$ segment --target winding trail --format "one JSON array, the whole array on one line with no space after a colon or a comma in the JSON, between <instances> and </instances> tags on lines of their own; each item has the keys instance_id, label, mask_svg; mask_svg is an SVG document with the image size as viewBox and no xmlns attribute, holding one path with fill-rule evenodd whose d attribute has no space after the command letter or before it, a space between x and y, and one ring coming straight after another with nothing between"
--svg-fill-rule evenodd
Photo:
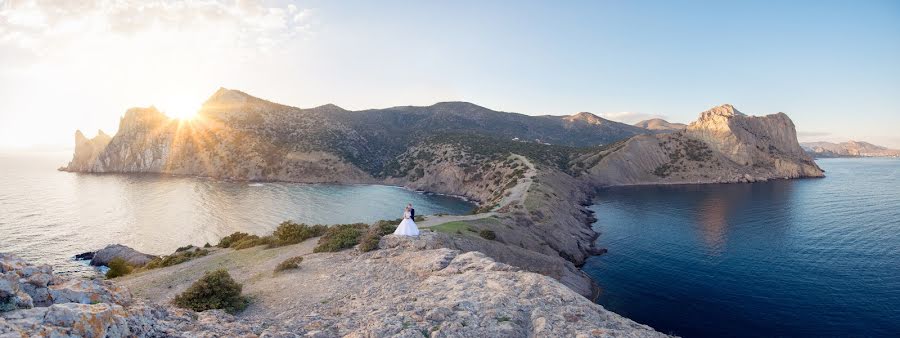
<instances>
[{"instance_id":1,"label":"winding trail","mask_svg":"<svg viewBox=\"0 0 900 338\"><path fill-rule=\"evenodd\" d=\"M424 221L417 223L418 227L422 228L426 228L450 222L459 221L471 221L491 217L496 215L498 210L513 204L524 203L530 188L533 182L533 179L537 172L532 162L524 156L516 154L510 156L520 160L526 165L527 169L522 179L513 187L508 190L508 195L503 197L498 206L491 211L472 215L450 215L438 216L428 215Z\"/></svg>"}]
</instances>

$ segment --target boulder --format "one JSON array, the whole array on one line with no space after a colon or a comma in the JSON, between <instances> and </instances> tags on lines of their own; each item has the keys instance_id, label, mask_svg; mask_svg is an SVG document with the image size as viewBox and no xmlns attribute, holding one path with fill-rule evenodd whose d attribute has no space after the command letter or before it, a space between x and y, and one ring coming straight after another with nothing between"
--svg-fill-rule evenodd
<instances>
[{"instance_id":1,"label":"boulder","mask_svg":"<svg viewBox=\"0 0 900 338\"><path fill-rule=\"evenodd\" d=\"M54 303L78 303L85 304L108 303L118 304L122 305L127 304L131 301L131 294L126 290L108 281L100 280L74 280L69 280L57 285L51 285L49 288L50 297Z\"/></svg>"},{"instance_id":2,"label":"boulder","mask_svg":"<svg viewBox=\"0 0 900 338\"><path fill-rule=\"evenodd\" d=\"M146 264L157 256L142 253L124 245L114 244L113 245L109 245L93 254L91 261L91 265L98 266L107 266L109 262L116 258L120 258L126 261L130 266L139 267Z\"/></svg>"}]
</instances>

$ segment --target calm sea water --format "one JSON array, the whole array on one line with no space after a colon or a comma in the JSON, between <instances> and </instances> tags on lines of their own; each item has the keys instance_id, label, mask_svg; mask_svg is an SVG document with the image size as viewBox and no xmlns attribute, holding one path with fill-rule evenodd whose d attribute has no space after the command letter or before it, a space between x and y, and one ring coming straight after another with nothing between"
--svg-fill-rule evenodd
<instances>
[{"instance_id":1,"label":"calm sea water","mask_svg":"<svg viewBox=\"0 0 900 338\"><path fill-rule=\"evenodd\" d=\"M97 249L112 243L121 243L146 253L167 254L186 244L217 243L220 238L236 231L267 235L281 222L288 219L313 224L330 224L373 221L400 218L406 203L413 203L418 213L423 215L439 213L464 214L474 207L469 203L454 197L424 194L391 186L269 183L259 184L220 181L197 178L150 175L94 175L57 172L56 168L64 164L70 154L30 154L0 155L0 252L13 253L32 261L53 264L57 271L81 274L92 273L92 269L70 259L74 254Z\"/></svg>"},{"instance_id":2,"label":"calm sea water","mask_svg":"<svg viewBox=\"0 0 900 338\"><path fill-rule=\"evenodd\" d=\"M828 159L817 161L826 171L827 178L748 184L628 188L606 190L592 207L599 221L593 226L601 233L598 244L609 249L608 254L590 259L583 269L598 281L603 290L599 303L612 310L661 331L690 337L717 336L900 336L900 159Z\"/></svg>"}]
</instances>

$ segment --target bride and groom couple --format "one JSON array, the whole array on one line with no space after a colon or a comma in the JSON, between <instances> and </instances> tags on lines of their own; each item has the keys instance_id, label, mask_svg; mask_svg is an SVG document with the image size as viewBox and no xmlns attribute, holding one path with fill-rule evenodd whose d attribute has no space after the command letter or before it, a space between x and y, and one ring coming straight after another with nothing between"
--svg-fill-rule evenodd
<instances>
[{"instance_id":1,"label":"bride and groom couple","mask_svg":"<svg viewBox=\"0 0 900 338\"><path fill-rule=\"evenodd\" d=\"M419 231L414 221L415 217L415 210L412 205L413 204L408 204L405 209L402 220L393 234L397 235L406 236L419 236Z\"/></svg>"}]
</instances>

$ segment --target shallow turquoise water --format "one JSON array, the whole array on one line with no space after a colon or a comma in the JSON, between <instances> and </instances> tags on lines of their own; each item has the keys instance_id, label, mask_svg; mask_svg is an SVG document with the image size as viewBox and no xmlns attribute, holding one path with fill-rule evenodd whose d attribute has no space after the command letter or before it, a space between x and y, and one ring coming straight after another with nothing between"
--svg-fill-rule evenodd
<instances>
[{"instance_id":1,"label":"shallow turquoise water","mask_svg":"<svg viewBox=\"0 0 900 338\"><path fill-rule=\"evenodd\" d=\"M624 188L611 189L602 193L592 208L597 214L598 245L609 249L608 254L590 259L583 269L597 280L603 290L599 303L614 311L659 330L689 337L710 336L900 336L900 159L829 159L817 161L826 170L827 178L748 184Z\"/></svg>"},{"instance_id":2,"label":"shallow turquoise water","mask_svg":"<svg viewBox=\"0 0 900 338\"><path fill-rule=\"evenodd\" d=\"M313 224L329 224L361 222L400 218L406 203L413 203L418 214L428 215L437 213L466 214L474 207L470 203L454 197L420 193L396 187L373 185L352 185L226 182L198 178L151 175L95 175L58 172L56 168L68 161L68 154L28 154L0 155L0 173L3 179L0 183L0 252L10 252L36 262L53 264L59 272L86 273L92 270L70 259L73 254L100 248L111 243L121 243L146 253L167 254L186 244L217 243L220 238L236 231L267 235L281 222L288 219Z\"/></svg>"}]
</instances>

